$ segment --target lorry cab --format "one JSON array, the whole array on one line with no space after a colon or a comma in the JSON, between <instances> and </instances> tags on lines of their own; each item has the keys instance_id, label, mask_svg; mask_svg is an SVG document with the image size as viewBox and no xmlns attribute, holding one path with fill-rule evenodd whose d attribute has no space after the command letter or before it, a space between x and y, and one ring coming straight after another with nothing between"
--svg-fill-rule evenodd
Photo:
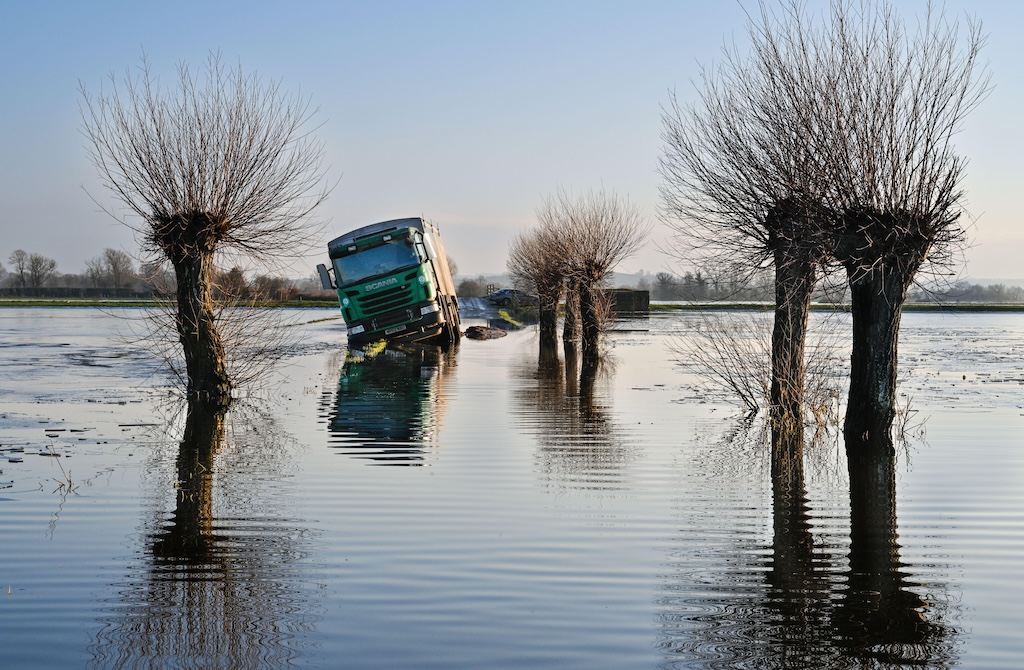
<instances>
[{"instance_id":1,"label":"lorry cab","mask_svg":"<svg viewBox=\"0 0 1024 670\"><path fill-rule=\"evenodd\" d=\"M351 345L358 346L379 340L431 342L441 344L455 344L460 338L460 323L457 299L447 260L437 227L421 218L404 218L368 225L334 239L328 245L331 268L319 264L318 269L323 287L336 290Z\"/></svg>"}]
</instances>

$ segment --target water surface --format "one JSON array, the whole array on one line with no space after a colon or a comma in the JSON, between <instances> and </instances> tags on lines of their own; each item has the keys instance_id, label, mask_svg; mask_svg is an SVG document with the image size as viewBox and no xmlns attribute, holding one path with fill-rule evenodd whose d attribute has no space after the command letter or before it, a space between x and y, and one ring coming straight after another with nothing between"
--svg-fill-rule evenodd
<instances>
[{"instance_id":1,"label":"water surface","mask_svg":"<svg viewBox=\"0 0 1024 670\"><path fill-rule=\"evenodd\" d=\"M306 332L271 384L250 402L236 404L222 425L205 425L176 405L153 357L117 337L129 315L82 309L0 310L0 644L1 667L691 668L740 667L1019 667L1023 585L1018 569L1024 542L1024 406L1024 315L907 313L901 335L901 393L913 412L910 444L898 452L893 505L852 527L850 490L843 447L832 434L808 448L801 478L774 488L763 427L729 404L672 351L701 324L692 313L621 322L608 339L610 356L594 376L581 379L571 356L539 364L534 330L491 341L464 341L456 352L392 351L360 361L345 356L343 326L331 310L296 313ZM180 448L186 427L206 448Z\"/></svg>"}]
</instances>

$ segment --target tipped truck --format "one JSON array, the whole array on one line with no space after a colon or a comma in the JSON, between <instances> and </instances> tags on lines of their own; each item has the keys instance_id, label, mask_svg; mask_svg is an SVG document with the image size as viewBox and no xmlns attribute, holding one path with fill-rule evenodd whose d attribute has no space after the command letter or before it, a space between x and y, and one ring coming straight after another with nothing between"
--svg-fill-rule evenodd
<instances>
[{"instance_id":1,"label":"tipped truck","mask_svg":"<svg viewBox=\"0 0 1024 670\"><path fill-rule=\"evenodd\" d=\"M461 334L458 301L438 227L420 218L404 218L364 226L332 240L327 246L332 267L317 266L324 289L336 289L351 346L358 346L379 340L433 343L444 345L457 343Z\"/></svg>"}]
</instances>

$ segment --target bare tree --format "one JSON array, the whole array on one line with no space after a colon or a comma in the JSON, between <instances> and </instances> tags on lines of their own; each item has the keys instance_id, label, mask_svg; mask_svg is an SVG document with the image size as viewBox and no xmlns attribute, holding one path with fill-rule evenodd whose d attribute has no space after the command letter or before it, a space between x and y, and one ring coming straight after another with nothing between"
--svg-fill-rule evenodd
<instances>
[{"instance_id":1,"label":"bare tree","mask_svg":"<svg viewBox=\"0 0 1024 670\"><path fill-rule=\"evenodd\" d=\"M604 294L604 283L614 267L638 250L649 231L649 226L641 212L627 197L606 191L593 191L581 197L560 190L556 195L548 198L538 212L538 220L542 228L554 231L551 238L558 256L564 259L564 269L569 287L575 286L578 298L582 335L582 354L585 364L599 356L599 337L604 329L607 304L602 298Z\"/></svg>"},{"instance_id":2,"label":"bare tree","mask_svg":"<svg viewBox=\"0 0 1024 670\"><path fill-rule=\"evenodd\" d=\"M249 286L243 270L239 266L234 266L227 272L222 272L218 273L217 282L217 292L236 300L248 298L249 294Z\"/></svg>"},{"instance_id":3,"label":"bare tree","mask_svg":"<svg viewBox=\"0 0 1024 670\"><path fill-rule=\"evenodd\" d=\"M126 287L135 276L134 264L130 255L123 251L106 247L103 252L103 257L110 280L113 288L118 289Z\"/></svg>"},{"instance_id":4,"label":"bare tree","mask_svg":"<svg viewBox=\"0 0 1024 670\"><path fill-rule=\"evenodd\" d=\"M11 253L9 260L12 266L12 271L15 277L16 284L21 288L26 288L28 285L28 274L29 254L23 250L19 249Z\"/></svg>"},{"instance_id":5,"label":"bare tree","mask_svg":"<svg viewBox=\"0 0 1024 670\"><path fill-rule=\"evenodd\" d=\"M85 275L94 288L101 288L107 283L108 279L105 262L101 255L85 260Z\"/></svg>"},{"instance_id":6,"label":"bare tree","mask_svg":"<svg viewBox=\"0 0 1024 670\"><path fill-rule=\"evenodd\" d=\"M579 294L579 279L570 274L566 279L563 331L562 339L566 343L576 343L580 340L582 333L581 324Z\"/></svg>"},{"instance_id":7,"label":"bare tree","mask_svg":"<svg viewBox=\"0 0 1024 670\"><path fill-rule=\"evenodd\" d=\"M964 160L955 154L951 140L965 116L987 92L987 76L978 76L978 54L983 42L978 26L970 23L961 49L961 29L931 8L912 36L886 2L834 0L819 23L798 0L789 0L777 11L761 3L759 22L749 24L752 47L749 57L727 52L723 66L707 75L700 106L682 110L675 102L665 116L667 151L662 163L666 209L681 231L721 257L733 255L738 263L752 268L771 256L776 268L776 323L773 338L773 404L796 425L801 412L806 314L817 271L831 258L844 266L853 295L854 329L846 429L847 441L889 432L895 412L896 345L900 314L907 289L923 262L947 260L963 239L960 217Z\"/></svg>"},{"instance_id":8,"label":"bare tree","mask_svg":"<svg viewBox=\"0 0 1024 670\"><path fill-rule=\"evenodd\" d=\"M722 266L730 276L753 277L770 262L775 270L775 317L772 331L770 397L774 430L802 434L805 379L805 353L811 297L826 245L813 221L820 216L817 177L803 126L808 108L806 98L815 94L821 75L815 63L803 57L802 34L787 41L776 38L774 15L762 4L762 23L747 26L752 45L749 55L726 49L718 66L704 70L697 103L684 108L673 95L663 117L665 150L660 161L664 215L676 232L684 256L693 247L705 257L705 263ZM800 444L799 438L785 443Z\"/></svg>"},{"instance_id":9,"label":"bare tree","mask_svg":"<svg viewBox=\"0 0 1024 670\"><path fill-rule=\"evenodd\" d=\"M86 268L85 274L94 287L107 287L118 289L126 287L136 276L134 264L131 256L123 251L107 247L100 256L88 259L85 264Z\"/></svg>"},{"instance_id":10,"label":"bare tree","mask_svg":"<svg viewBox=\"0 0 1024 670\"><path fill-rule=\"evenodd\" d=\"M537 293L538 298L539 336L541 352L557 351L557 328L558 308L564 290L565 260L559 253L559 245L556 239L558 231L550 227L540 227L515 237L510 245L507 266L513 282L521 282Z\"/></svg>"},{"instance_id":11,"label":"bare tree","mask_svg":"<svg viewBox=\"0 0 1024 670\"><path fill-rule=\"evenodd\" d=\"M981 102L989 90L989 76L979 57L985 41L979 24L969 19L963 27L930 6L915 30L896 17L888 3L854 5L834 0L829 24L814 52L836 76L833 84L821 90L815 101L811 142L827 192L826 233L831 241L831 252L844 267L851 292L853 331L849 400L844 430L847 446L888 442L895 414L898 332L906 292L926 262L943 267L962 246L966 236L961 222L966 159L956 151L953 141L967 114Z\"/></svg>"},{"instance_id":12,"label":"bare tree","mask_svg":"<svg viewBox=\"0 0 1024 670\"><path fill-rule=\"evenodd\" d=\"M57 265L56 261L40 254L33 253L28 256L27 267L27 271L28 287L35 289L42 288L47 281L54 275Z\"/></svg>"},{"instance_id":13,"label":"bare tree","mask_svg":"<svg viewBox=\"0 0 1024 670\"><path fill-rule=\"evenodd\" d=\"M264 261L276 254L303 251L312 234L306 219L329 192L323 184L322 145L312 139L307 129L311 113L306 99L287 97L276 83L264 83L258 76L226 67L212 54L200 76L184 64L179 65L176 91L164 91L144 58L139 73L126 73L122 81L111 75L111 90L94 97L81 87L83 126L91 158L107 188L137 219L122 219L135 230L145 253L170 261L176 280L176 328L185 361L188 395L217 406L230 404L232 381L225 366L225 354L213 293L216 254L225 252Z\"/></svg>"}]
</instances>

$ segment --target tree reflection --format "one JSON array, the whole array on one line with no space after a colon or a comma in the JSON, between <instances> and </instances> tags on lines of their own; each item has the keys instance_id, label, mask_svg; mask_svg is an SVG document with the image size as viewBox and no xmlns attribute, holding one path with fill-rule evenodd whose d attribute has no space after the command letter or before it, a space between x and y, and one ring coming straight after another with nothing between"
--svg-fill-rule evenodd
<instances>
[{"instance_id":1,"label":"tree reflection","mask_svg":"<svg viewBox=\"0 0 1024 670\"><path fill-rule=\"evenodd\" d=\"M701 561L728 560L728 567L711 582L701 583L686 569L692 565L682 552L673 560L680 572L664 587L661 648L666 652L663 667L845 668L850 667L950 667L957 663L958 630L950 622L953 616L944 584L912 582L909 566L901 561L897 534L895 454L891 441L848 450L849 492L849 538L834 524L815 529L806 490L802 444L791 443L800 438L775 432L770 445L773 521L771 546L760 549L754 540L738 533L732 545L722 548L721 558L702 556ZM764 575L764 585L757 584L757 575Z\"/></svg>"},{"instance_id":2,"label":"tree reflection","mask_svg":"<svg viewBox=\"0 0 1024 670\"><path fill-rule=\"evenodd\" d=\"M802 431L777 431L773 425L771 464L773 521L772 551L766 577L769 588L767 596L768 609L777 619L774 638L780 653L790 666L802 663L814 668L814 661L828 645L831 628L829 621L830 585L827 573L820 568L829 558L823 550L815 547L805 482Z\"/></svg>"},{"instance_id":3,"label":"tree reflection","mask_svg":"<svg viewBox=\"0 0 1024 670\"><path fill-rule=\"evenodd\" d=\"M564 485L587 489L608 490L620 488L624 479L623 466L632 459L631 451L617 432L609 417L608 396L603 382L611 372L611 364L608 358L590 359L581 363L579 345L573 342L564 342L564 359L559 358L557 348L542 348L536 365L525 364L518 371L519 383L515 385L513 411L527 432L536 433L538 440L537 460L539 469L550 479Z\"/></svg>"},{"instance_id":4,"label":"tree reflection","mask_svg":"<svg viewBox=\"0 0 1024 670\"><path fill-rule=\"evenodd\" d=\"M174 512L164 519L162 512L148 522L144 548L109 608L93 647L92 668L160 668L171 667L274 668L291 666L299 655L301 635L312 629L310 612L315 600L309 574L300 574L302 522L280 514L287 498L274 482L281 482L287 452L269 421L238 406L229 414L190 403L175 463L176 497Z\"/></svg>"},{"instance_id":5,"label":"tree reflection","mask_svg":"<svg viewBox=\"0 0 1024 670\"><path fill-rule=\"evenodd\" d=\"M322 407L327 419L330 445L351 456L368 460L377 465L423 465L427 457L427 446L438 434L446 400L445 386L457 361L455 347L444 350L436 346L405 345L398 347L393 346L371 355L358 353L349 357L342 368L336 393L323 395Z\"/></svg>"},{"instance_id":6,"label":"tree reflection","mask_svg":"<svg viewBox=\"0 0 1024 670\"><path fill-rule=\"evenodd\" d=\"M955 630L943 621L946 616L937 603L929 603L916 591L925 588L924 584L911 582L900 557L897 531L895 451L891 440L886 436L869 444L846 445L850 480L850 547L847 591L835 613L835 622L845 644L854 655L886 664L942 666L951 665L955 659Z\"/></svg>"}]
</instances>

